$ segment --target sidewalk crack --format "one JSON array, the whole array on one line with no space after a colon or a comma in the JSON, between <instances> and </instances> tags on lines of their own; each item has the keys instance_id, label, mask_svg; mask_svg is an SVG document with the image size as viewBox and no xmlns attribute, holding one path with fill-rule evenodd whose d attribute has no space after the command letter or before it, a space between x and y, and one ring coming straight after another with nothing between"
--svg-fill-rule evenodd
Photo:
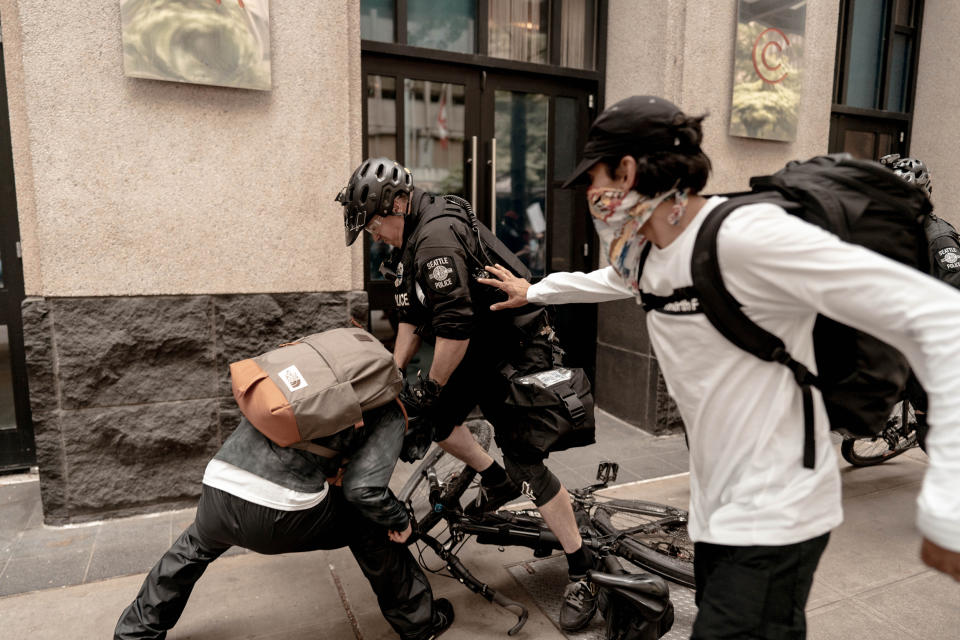
<instances>
[{"instance_id":1,"label":"sidewalk crack","mask_svg":"<svg viewBox=\"0 0 960 640\"><path fill-rule=\"evenodd\" d=\"M90 568L92 564L92 560L94 555L99 535L102 529L102 525L99 525L94 535L94 539L92 543L90 553L83 575L81 579L80 584L86 584Z\"/></svg>"},{"instance_id":2,"label":"sidewalk crack","mask_svg":"<svg viewBox=\"0 0 960 640\"><path fill-rule=\"evenodd\" d=\"M335 585L346 615L354 632L356 640L363 640L363 636L356 617L353 612L341 581L332 562L329 566L330 573Z\"/></svg>"}]
</instances>

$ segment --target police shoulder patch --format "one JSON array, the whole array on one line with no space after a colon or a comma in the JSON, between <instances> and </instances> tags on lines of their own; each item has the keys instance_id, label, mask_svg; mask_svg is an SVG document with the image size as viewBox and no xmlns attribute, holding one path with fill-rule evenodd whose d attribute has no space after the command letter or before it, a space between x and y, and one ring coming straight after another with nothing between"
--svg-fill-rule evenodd
<instances>
[{"instance_id":1,"label":"police shoulder patch","mask_svg":"<svg viewBox=\"0 0 960 640\"><path fill-rule=\"evenodd\" d=\"M936 259L941 269L948 271L957 271L960 267L960 251L955 247L946 247L936 251Z\"/></svg>"},{"instance_id":2,"label":"police shoulder patch","mask_svg":"<svg viewBox=\"0 0 960 640\"><path fill-rule=\"evenodd\" d=\"M444 294L449 293L454 290L459 286L459 279L455 264L453 257L444 255L431 258L425 262L421 270L425 284L432 290L438 293Z\"/></svg>"}]
</instances>

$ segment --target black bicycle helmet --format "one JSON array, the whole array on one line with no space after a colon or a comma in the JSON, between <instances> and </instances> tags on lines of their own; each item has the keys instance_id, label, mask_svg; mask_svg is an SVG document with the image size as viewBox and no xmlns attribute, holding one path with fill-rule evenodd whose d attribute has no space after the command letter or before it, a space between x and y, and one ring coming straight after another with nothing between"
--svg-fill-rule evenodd
<instances>
[{"instance_id":1,"label":"black bicycle helmet","mask_svg":"<svg viewBox=\"0 0 960 640\"><path fill-rule=\"evenodd\" d=\"M412 174L407 168L392 159L382 157L365 160L354 172L346 185L335 198L344 207L345 245L350 246L360 234L369 220L375 215L389 215L393 213L392 209L395 196L399 194L410 194L413 188Z\"/></svg>"},{"instance_id":2,"label":"black bicycle helmet","mask_svg":"<svg viewBox=\"0 0 960 640\"><path fill-rule=\"evenodd\" d=\"M929 197L932 191L932 187L930 175L924 163L917 159L909 157L901 158L899 154L890 154L880 158L880 163L889 168L898 176L907 182L915 184L923 188Z\"/></svg>"}]
</instances>

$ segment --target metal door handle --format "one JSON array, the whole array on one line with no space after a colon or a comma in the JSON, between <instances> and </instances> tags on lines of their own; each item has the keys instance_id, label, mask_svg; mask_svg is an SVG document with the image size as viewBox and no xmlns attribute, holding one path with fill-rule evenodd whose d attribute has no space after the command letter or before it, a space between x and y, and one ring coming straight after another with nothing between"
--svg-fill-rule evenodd
<instances>
[{"instance_id":1,"label":"metal door handle","mask_svg":"<svg viewBox=\"0 0 960 640\"><path fill-rule=\"evenodd\" d=\"M477 160L478 140L477 136L471 136L471 155L467 162L470 164L470 198L472 207L476 210L477 200Z\"/></svg>"},{"instance_id":2,"label":"metal door handle","mask_svg":"<svg viewBox=\"0 0 960 640\"><path fill-rule=\"evenodd\" d=\"M490 159L487 161L491 168L490 175L490 215L488 221L491 227L495 227L496 221L495 219L496 211L496 137L490 139Z\"/></svg>"}]
</instances>

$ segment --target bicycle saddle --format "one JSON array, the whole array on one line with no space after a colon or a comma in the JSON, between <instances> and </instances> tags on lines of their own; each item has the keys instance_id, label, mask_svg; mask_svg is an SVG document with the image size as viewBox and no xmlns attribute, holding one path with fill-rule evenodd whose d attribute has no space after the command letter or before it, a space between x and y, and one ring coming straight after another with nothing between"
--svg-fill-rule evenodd
<instances>
[{"instance_id":1,"label":"bicycle saddle","mask_svg":"<svg viewBox=\"0 0 960 640\"><path fill-rule=\"evenodd\" d=\"M648 573L634 574L614 574L592 571L588 573L588 578L599 586L621 590L657 598L669 597L669 588L665 580L659 577Z\"/></svg>"},{"instance_id":2,"label":"bicycle saddle","mask_svg":"<svg viewBox=\"0 0 960 640\"><path fill-rule=\"evenodd\" d=\"M589 580L601 587L606 588L623 598L641 611L644 619L651 620L659 619L670 605L669 588L666 582L661 578L648 573L636 574L612 574L593 571L589 571L587 575Z\"/></svg>"}]
</instances>

